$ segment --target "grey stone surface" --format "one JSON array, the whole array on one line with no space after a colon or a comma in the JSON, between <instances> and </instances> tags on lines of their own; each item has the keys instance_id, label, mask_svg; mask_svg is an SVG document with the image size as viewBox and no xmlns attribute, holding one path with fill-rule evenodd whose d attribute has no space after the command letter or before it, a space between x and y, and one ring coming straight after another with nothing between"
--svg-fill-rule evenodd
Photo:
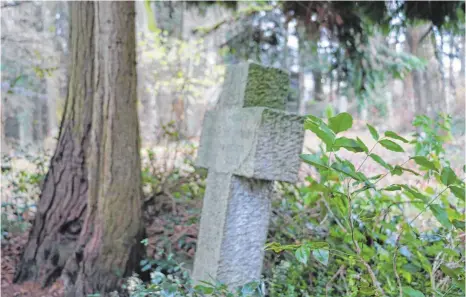
<instances>
[{"instance_id":1,"label":"grey stone surface","mask_svg":"<svg viewBox=\"0 0 466 297\"><path fill-rule=\"evenodd\" d=\"M213 110L206 113L196 165L209 169L205 193L193 273L193 280L218 280L234 286L241 285L260 278L270 212L270 199L274 180L292 182L296 181L300 163L299 159L304 137L303 121L301 117L283 111L289 80L283 71L250 63L243 63L232 67L228 70L225 84L217 105Z\"/></svg>"},{"instance_id":2,"label":"grey stone surface","mask_svg":"<svg viewBox=\"0 0 466 297\"><path fill-rule=\"evenodd\" d=\"M198 238L198 248L194 265L193 279L198 280L205 280L209 281L216 280L224 281L233 286L246 283L260 277L271 207L269 198L271 194L273 183L269 181L250 179L225 173L210 172L207 179L208 187L205 194L203 211L201 219L202 236Z\"/></svg>"},{"instance_id":3,"label":"grey stone surface","mask_svg":"<svg viewBox=\"0 0 466 297\"><path fill-rule=\"evenodd\" d=\"M296 182L300 162L299 155L301 151L304 135L302 117L277 110L260 107L238 108L230 108L224 110L220 109L206 112L197 160L197 166L206 168L216 172L231 173L250 178Z\"/></svg>"}]
</instances>

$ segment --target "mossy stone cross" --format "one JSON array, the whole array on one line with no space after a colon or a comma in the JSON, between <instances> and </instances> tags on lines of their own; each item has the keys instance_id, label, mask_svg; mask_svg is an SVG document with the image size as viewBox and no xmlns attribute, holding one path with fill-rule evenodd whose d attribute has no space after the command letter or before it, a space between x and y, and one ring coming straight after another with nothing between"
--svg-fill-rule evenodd
<instances>
[{"instance_id":1,"label":"mossy stone cross","mask_svg":"<svg viewBox=\"0 0 466 297\"><path fill-rule=\"evenodd\" d=\"M215 108L205 115L197 162L198 166L208 169L208 174L194 265L193 277L195 281L221 281L230 285L236 286L260 279L271 206L270 198L274 181L296 182L300 163L299 156L301 152L304 136L303 121L301 117L283 111L290 84L288 74L281 70L247 62L231 66L227 71L223 89Z\"/></svg>"}]
</instances>

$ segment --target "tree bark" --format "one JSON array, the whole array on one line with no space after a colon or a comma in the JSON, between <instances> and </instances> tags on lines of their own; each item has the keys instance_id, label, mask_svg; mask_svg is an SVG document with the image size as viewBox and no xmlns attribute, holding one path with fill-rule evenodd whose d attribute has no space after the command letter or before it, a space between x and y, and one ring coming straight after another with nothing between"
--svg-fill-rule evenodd
<instances>
[{"instance_id":1,"label":"tree bark","mask_svg":"<svg viewBox=\"0 0 466 297\"><path fill-rule=\"evenodd\" d=\"M139 132L137 112L135 32L135 2L102 1L94 2L96 19L94 31L96 35L95 76L92 126L90 144L88 173L89 187L87 216L78 243L76 252L67 262L63 275L66 288L66 296L86 296L93 293L99 293L104 296L115 290L119 291L121 278L128 275L138 267L143 251L141 241L143 237L142 212L142 200Z\"/></svg>"},{"instance_id":2,"label":"tree bark","mask_svg":"<svg viewBox=\"0 0 466 297\"><path fill-rule=\"evenodd\" d=\"M36 280L47 286L61 276L65 280L66 296L86 296L92 293L99 293L103 296L112 291L121 289L120 280L138 267L143 251L141 241L143 237L142 212L142 203L139 132L137 112L136 74L135 13L134 2L105 2L75 1L70 4L71 16L71 28L72 66L68 94L57 146L42 190L35 221L14 281Z\"/></svg>"},{"instance_id":3,"label":"tree bark","mask_svg":"<svg viewBox=\"0 0 466 297\"><path fill-rule=\"evenodd\" d=\"M86 164L86 152L89 141L92 116L93 84L94 73L93 62L91 58L94 51L93 25L94 21L94 9L91 2L71 2L71 25L72 67L65 110L60 129L58 143L50 164L42 189L37 211L23 255L15 276L15 282L22 282L28 280L39 281L43 286L47 286L57 279L60 275L67 259L72 255L76 241L80 233L87 202L87 192L88 188Z\"/></svg>"}]
</instances>

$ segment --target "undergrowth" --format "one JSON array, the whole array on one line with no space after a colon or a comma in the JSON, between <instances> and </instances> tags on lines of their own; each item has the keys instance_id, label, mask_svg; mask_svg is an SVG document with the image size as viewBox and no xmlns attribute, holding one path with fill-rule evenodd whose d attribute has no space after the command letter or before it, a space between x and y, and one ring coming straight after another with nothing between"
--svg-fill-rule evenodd
<instances>
[{"instance_id":1,"label":"undergrowth","mask_svg":"<svg viewBox=\"0 0 466 297\"><path fill-rule=\"evenodd\" d=\"M374 127L366 125L373 138L372 143L339 135L352 127L351 115L343 113L325 120L309 116L304 127L316 134L322 141L320 151L302 156L303 161L311 165L312 171L303 183L296 185L276 183L277 194L272 199L273 210L266 249L263 279L240 288L230 288L220 283L202 283L195 286L189 276L195 249L200 211L205 188L205 171L194 167L195 147L189 144L177 144L164 150L148 149L142 151L145 220L148 237L144 242L147 248L147 258L140 262L143 270L151 271L151 282L142 282L136 274L128 279L126 286L132 296L281 296L289 297L308 296L397 296L403 297L442 296L464 296L464 195L463 164L451 164L443 146L451 138L449 117L445 116L436 121L420 116L413 123L417 132L409 136L401 136L391 131L377 131ZM15 158L3 156L2 164L2 239L27 229L33 214L48 163L48 157L27 157L32 166L18 167ZM390 154L411 155L398 164L379 151L386 150Z\"/></svg>"}]
</instances>

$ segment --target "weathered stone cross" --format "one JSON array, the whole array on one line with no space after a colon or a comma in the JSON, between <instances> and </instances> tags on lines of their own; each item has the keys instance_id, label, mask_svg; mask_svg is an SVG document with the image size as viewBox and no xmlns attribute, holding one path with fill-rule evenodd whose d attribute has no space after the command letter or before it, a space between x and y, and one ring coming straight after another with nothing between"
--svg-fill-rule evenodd
<instances>
[{"instance_id":1,"label":"weathered stone cross","mask_svg":"<svg viewBox=\"0 0 466 297\"><path fill-rule=\"evenodd\" d=\"M274 180L296 182L300 163L299 158L302 148L304 133L301 117L283 111L289 86L289 76L279 69L269 68L254 63L245 63L229 67L224 85L216 107L205 115L198 157L197 165L208 169L207 185L205 193L193 273L194 281L207 281L218 280L233 286L243 285L248 282L260 279L271 206L270 198Z\"/></svg>"}]
</instances>

